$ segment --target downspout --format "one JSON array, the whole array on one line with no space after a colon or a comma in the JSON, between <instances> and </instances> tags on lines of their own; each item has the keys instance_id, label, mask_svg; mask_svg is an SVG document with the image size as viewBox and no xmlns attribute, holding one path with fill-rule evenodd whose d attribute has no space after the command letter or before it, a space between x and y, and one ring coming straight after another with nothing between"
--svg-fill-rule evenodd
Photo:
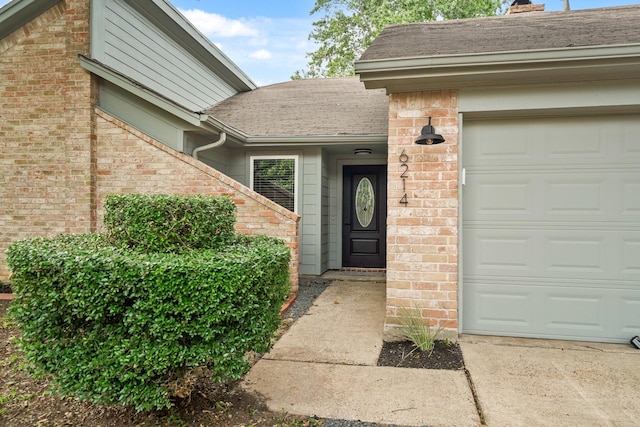
<instances>
[{"instance_id":1,"label":"downspout","mask_svg":"<svg viewBox=\"0 0 640 427\"><path fill-rule=\"evenodd\" d=\"M198 160L198 154L199 152L219 147L223 145L225 143L227 135L225 132L221 132L218 140L212 143L199 147L198 147L193 150L192 155L194 159Z\"/></svg>"}]
</instances>

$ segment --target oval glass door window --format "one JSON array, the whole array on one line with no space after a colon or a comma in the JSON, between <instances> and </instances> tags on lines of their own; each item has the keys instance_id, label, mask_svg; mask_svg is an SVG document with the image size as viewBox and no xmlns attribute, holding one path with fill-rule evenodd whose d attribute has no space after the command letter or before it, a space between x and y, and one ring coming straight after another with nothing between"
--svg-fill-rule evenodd
<instances>
[{"instance_id":1,"label":"oval glass door window","mask_svg":"<svg viewBox=\"0 0 640 427\"><path fill-rule=\"evenodd\" d=\"M358 184L355 193L355 206L356 216L362 228L365 228L369 226L373 218L375 206L375 198L373 185L368 177L363 177Z\"/></svg>"}]
</instances>

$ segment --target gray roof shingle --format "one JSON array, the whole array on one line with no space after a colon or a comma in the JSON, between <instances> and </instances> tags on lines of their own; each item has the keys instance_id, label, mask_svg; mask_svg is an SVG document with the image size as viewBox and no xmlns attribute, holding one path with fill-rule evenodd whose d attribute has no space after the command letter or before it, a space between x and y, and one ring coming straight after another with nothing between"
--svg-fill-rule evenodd
<instances>
[{"instance_id":1,"label":"gray roof shingle","mask_svg":"<svg viewBox=\"0 0 640 427\"><path fill-rule=\"evenodd\" d=\"M208 109L206 113L226 124L251 136L258 137L274 137L362 135L386 135L388 119L388 99L384 89L369 90L355 77L343 78L311 79L290 81L262 87L252 91L235 95Z\"/></svg>"},{"instance_id":2,"label":"gray roof shingle","mask_svg":"<svg viewBox=\"0 0 640 427\"><path fill-rule=\"evenodd\" d=\"M426 57L442 55L468 54L577 47L614 45L640 43L640 5L559 12L532 12L493 17L393 25L385 28L361 57L360 61Z\"/></svg>"}]
</instances>

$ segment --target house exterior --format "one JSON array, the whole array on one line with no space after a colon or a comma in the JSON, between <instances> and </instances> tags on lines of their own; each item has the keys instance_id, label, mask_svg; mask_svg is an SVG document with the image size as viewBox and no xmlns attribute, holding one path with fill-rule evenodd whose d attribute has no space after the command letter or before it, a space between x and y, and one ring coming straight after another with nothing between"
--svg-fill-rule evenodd
<instances>
[{"instance_id":1,"label":"house exterior","mask_svg":"<svg viewBox=\"0 0 640 427\"><path fill-rule=\"evenodd\" d=\"M104 196L111 193L227 194L234 198L238 207L237 230L244 233L259 233L284 238L292 250L291 276L294 291L300 274L316 275L342 266L339 230L342 184L336 168L376 165L375 185L385 178L388 102L384 90L367 90L357 78L290 82L261 89L165 0L14 0L0 9L0 100L1 137L0 216L0 281L10 279L4 253L11 243L22 238L101 230ZM367 266L384 269L384 216L380 207L371 219L370 229L377 227L374 241L376 259ZM280 167L288 171L275 202L271 198L274 188L264 185L259 172L271 173ZM353 154L363 146L367 156Z\"/></svg>"},{"instance_id":2,"label":"house exterior","mask_svg":"<svg viewBox=\"0 0 640 427\"><path fill-rule=\"evenodd\" d=\"M384 88L389 95L387 251L387 329L397 321L398 308L413 303L435 324L462 333L624 342L640 332L640 32L640 5L568 12L534 12L479 19L388 26L356 63L356 71L368 89ZM447 140L440 145L418 145L414 143L430 115L436 131Z\"/></svg>"},{"instance_id":3,"label":"house exterior","mask_svg":"<svg viewBox=\"0 0 640 427\"><path fill-rule=\"evenodd\" d=\"M150 193L229 195L234 199L238 208L236 229L241 233L273 235L284 239L292 251L291 273L292 287L296 290L298 277L299 215L275 203L192 156L194 148L222 139L224 132L202 110L237 93L256 89L255 84L166 1L88 0L15 0L0 8L0 200L0 280L10 279L4 253L12 242L23 238L100 231L102 226L104 196L113 193Z\"/></svg>"},{"instance_id":4,"label":"house exterior","mask_svg":"<svg viewBox=\"0 0 640 427\"><path fill-rule=\"evenodd\" d=\"M113 193L228 194L238 204L238 231L283 237L292 250L291 276L294 289L299 275L319 275L329 270L385 271L387 280L386 339L394 339L402 307L420 307L423 318L452 338L468 333L623 342L640 332L640 38L635 28L640 16L640 6L557 13L527 13L491 18L389 26L355 64L359 77L292 81L259 88L166 0L15 0L0 9L0 200L0 281L9 279L3 250L19 238L101 230L104 196ZM435 145L414 144L429 119L446 142Z\"/></svg>"}]
</instances>

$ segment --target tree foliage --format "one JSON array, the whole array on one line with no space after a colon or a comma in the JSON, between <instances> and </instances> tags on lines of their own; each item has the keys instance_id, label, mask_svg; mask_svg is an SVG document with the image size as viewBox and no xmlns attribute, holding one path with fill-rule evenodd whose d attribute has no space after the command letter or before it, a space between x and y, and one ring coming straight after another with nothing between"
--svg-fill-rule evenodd
<instances>
[{"instance_id":1,"label":"tree foliage","mask_svg":"<svg viewBox=\"0 0 640 427\"><path fill-rule=\"evenodd\" d=\"M307 54L308 62L306 70L297 70L292 79L323 77L334 77L354 75L354 63L383 29L386 25L402 23L432 21L438 19L459 19L494 15L502 10L505 0L317 0L310 15L322 14L321 18L313 23L313 29L308 38L318 44L317 50Z\"/></svg>"}]
</instances>

